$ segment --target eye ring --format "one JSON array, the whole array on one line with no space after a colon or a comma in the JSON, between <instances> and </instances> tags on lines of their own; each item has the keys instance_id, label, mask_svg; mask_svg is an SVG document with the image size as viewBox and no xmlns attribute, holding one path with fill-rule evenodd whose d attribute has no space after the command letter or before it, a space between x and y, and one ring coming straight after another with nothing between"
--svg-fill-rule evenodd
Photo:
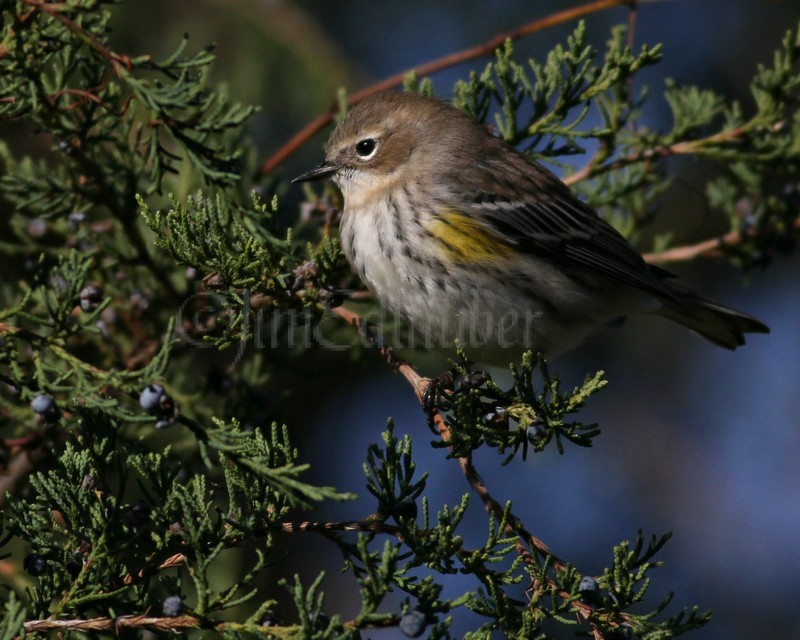
<instances>
[{"instance_id":1,"label":"eye ring","mask_svg":"<svg viewBox=\"0 0 800 640\"><path fill-rule=\"evenodd\" d=\"M375 154L378 144L376 140L372 138L365 138L356 143L355 148L356 154L362 159L369 159Z\"/></svg>"}]
</instances>

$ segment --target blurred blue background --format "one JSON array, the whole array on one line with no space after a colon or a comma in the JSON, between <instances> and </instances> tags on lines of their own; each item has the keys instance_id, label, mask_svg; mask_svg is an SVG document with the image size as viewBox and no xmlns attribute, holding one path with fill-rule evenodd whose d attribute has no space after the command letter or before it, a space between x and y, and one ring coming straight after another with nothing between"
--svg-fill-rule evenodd
<instances>
[{"instance_id":1,"label":"blurred blue background","mask_svg":"<svg viewBox=\"0 0 800 640\"><path fill-rule=\"evenodd\" d=\"M677 594L668 614L692 603L715 611L711 624L691 638L800 638L794 614L800 591L800 464L800 398L800 259L783 259L745 279L737 270L709 259L674 267L689 284L717 299L759 317L773 329L770 336L755 336L737 353L726 352L661 319L631 318L623 327L601 331L581 347L556 359L551 366L571 386L588 373L604 369L611 384L590 402L581 419L600 422L603 432L592 450L568 448L564 456L549 452L504 466L493 452L479 451L475 463L498 500L510 499L529 528L585 573L599 573L610 561L610 547L641 529L647 534L673 530L674 538L660 554L667 565L654 573L653 601L674 589ZM116 24L117 38L128 51L169 51L186 31L195 47L217 41L219 60L215 79L226 82L235 98L262 106L252 131L262 159L329 105L339 85L354 91L388 75L485 40L494 35L576 3L545 1L359 1L200 0L192 3L162 3L149 0L120 5ZM331 370L315 371L314 403L294 408L290 425L316 480L361 494L359 502L331 506L319 516L337 520L363 517L373 510L361 469L368 444L377 440L389 416L394 417L398 434L412 434L419 469L432 471L427 495L434 510L444 503L454 504L468 488L455 462L427 444L432 439L410 387L375 357L355 365L347 353L334 357ZM664 43L665 61L640 75L636 83L650 85L647 121L653 128L668 129L670 116L661 96L666 78L710 88L740 99L746 112L753 107L747 85L760 62L768 63L787 29L799 26L800 3L747 0L690 0L640 3L636 24L636 45ZM706 173L691 161L668 163L679 179L665 199L665 228L676 224L680 243L706 238L725 230L725 222L708 210L702 195ZM305 576L327 567L327 607L346 616L358 613L353 579L337 573L340 558L326 541L292 540L299 557L313 548ZM574 29L572 24L548 30L514 44L517 59L542 58ZM613 9L587 18L591 40L601 48L614 25L627 22L626 9ZM292 177L319 161L326 132L286 163L284 176ZM434 76L438 96L450 96L454 81L487 64L484 59ZM486 518L476 498L464 528L467 545L481 542ZM455 629L464 632L475 622L466 614L455 621ZM396 637L395 631L366 634L374 638ZM447 585L453 595L462 587L454 577ZM133 28L146 19L147 29Z\"/></svg>"}]
</instances>

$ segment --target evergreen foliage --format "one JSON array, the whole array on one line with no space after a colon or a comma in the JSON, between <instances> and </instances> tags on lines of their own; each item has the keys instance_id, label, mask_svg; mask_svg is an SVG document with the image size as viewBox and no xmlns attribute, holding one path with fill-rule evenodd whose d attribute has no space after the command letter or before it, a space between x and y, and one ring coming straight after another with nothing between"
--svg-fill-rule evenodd
<instances>
[{"instance_id":1,"label":"evergreen foliage","mask_svg":"<svg viewBox=\"0 0 800 640\"><path fill-rule=\"evenodd\" d=\"M416 471L410 436L397 436L391 423L365 455L364 471L369 517L351 523L296 520L299 510L313 513L320 503L354 500L357 496L303 480L308 469L291 442L291 427L273 422L280 401L263 397L305 393L279 386L286 363L319 358L319 350L293 348L300 340L357 342L358 335L326 315L357 283L343 260L332 221L341 202L333 187L305 191L307 216L299 218L280 203L272 177L267 188L254 183L245 125L256 109L236 103L207 81L214 58L211 48L195 51L186 37L165 61L113 51L108 26L113 3L85 0L63 3L18 0L1 4L0 122L33 137L32 151L19 152L19 137L0 145L2 206L11 212L0 224L0 252L10 275L0 281L0 461L8 470L0 543L13 572L3 574L0 639L36 632L105 635L202 629L204 636L325 639L369 637L371 628L397 627L408 637L449 638L452 620L467 608L483 620L467 637L551 638L567 625L596 638L669 638L702 626L710 617L695 607L668 609L673 596L657 594L656 556L670 535L648 538L641 533L611 549L604 574L592 578L536 545L510 506L482 498L489 511L481 545L465 546L462 521L474 495L453 504L430 505L426 497L427 474ZM670 84L663 95L674 116L672 130L658 133L640 124L650 96L632 90L631 78L663 56L660 46L630 51L622 28L615 29L604 52L593 50L581 25L543 61L518 61L509 42L484 69L455 86L455 103L537 158L571 167L567 179L635 242L655 217L653 203L669 184L662 162L672 155L691 155L718 163L720 172L707 186L708 203L726 216L736 241L720 246L726 257L746 269L765 264L776 253L792 251L797 235L800 122L794 110L798 96L800 35L792 31L754 78L752 109L707 90ZM460 355L454 365L455 391L440 398L437 410L450 435L433 443L468 468L472 453L486 444L510 463L552 447L589 446L601 432L575 415L605 383L601 374L589 375L580 387L566 391L541 357L529 354L512 370L514 385L504 390ZM360 613L350 620L325 610L323 573L309 583L297 576L265 594L264 577L273 564L293 562L281 553L281 537L319 535L357 581ZM262 339L266 324L281 346L241 357L240 347ZM443 595L443 575L466 575L464 592L454 598ZM407 89L432 92L431 81L408 76ZM294 619L275 618L280 603L294 603ZM391 592L404 595L400 610L384 605ZM659 235L654 250L668 249L671 238Z\"/></svg>"}]
</instances>

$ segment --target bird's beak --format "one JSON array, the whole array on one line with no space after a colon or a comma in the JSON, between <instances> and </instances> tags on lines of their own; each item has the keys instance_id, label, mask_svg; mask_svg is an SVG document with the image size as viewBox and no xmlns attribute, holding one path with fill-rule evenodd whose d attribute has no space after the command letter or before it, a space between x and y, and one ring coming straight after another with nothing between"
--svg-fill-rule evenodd
<instances>
[{"instance_id":1,"label":"bird's beak","mask_svg":"<svg viewBox=\"0 0 800 640\"><path fill-rule=\"evenodd\" d=\"M327 162L323 162L318 166L303 174L294 178L291 182L294 183L326 179L338 171L338 167Z\"/></svg>"}]
</instances>

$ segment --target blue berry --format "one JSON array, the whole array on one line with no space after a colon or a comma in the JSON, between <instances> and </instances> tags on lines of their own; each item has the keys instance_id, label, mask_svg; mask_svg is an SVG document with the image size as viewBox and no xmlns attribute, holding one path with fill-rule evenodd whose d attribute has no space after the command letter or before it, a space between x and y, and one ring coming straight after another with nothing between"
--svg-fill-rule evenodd
<instances>
[{"instance_id":1,"label":"blue berry","mask_svg":"<svg viewBox=\"0 0 800 640\"><path fill-rule=\"evenodd\" d=\"M46 570L46 561L44 557L34 552L32 552L26 556L23 562L23 567L29 575L36 577L42 576Z\"/></svg>"},{"instance_id":2,"label":"blue berry","mask_svg":"<svg viewBox=\"0 0 800 640\"><path fill-rule=\"evenodd\" d=\"M466 372L455 382L455 391L459 393L463 393L479 387L489 379L489 373L482 371L477 371L473 372Z\"/></svg>"},{"instance_id":3,"label":"blue berry","mask_svg":"<svg viewBox=\"0 0 800 640\"><path fill-rule=\"evenodd\" d=\"M67 218L68 226L71 231L75 231L81 223L85 221L86 217L85 213L81 211L74 211L69 214Z\"/></svg>"},{"instance_id":4,"label":"blue berry","mask_svg":"<svg viewBox=\"0 0 800 640\"><path fill-rule=\"evenodd\" d=\"M800 211L800 189L797 184L790 183L785 185L781 191L781 195L787 204L788 208L792 211Z\"/></svg>"},{"instance_id":5,"label":"blue berry","mask_svg":"<svg viewBox=\"0 0 800 640\"><path fill-rule=\"evenodd\" d=\"M269 613L268 613L260 620L259 626L266 627L280 626L282 624L276 617Z\"/></svg>"},{"instance_id":6,"label":"blue berry","mask_svg":"<svg viewBox=\"0 0 800 640\"><path fill-rule=\"evenodd\" d=\"M58 145L59 150L63 152L65 155L70 156L74 155L75 151L75 147L71 143L69 140L65 139L60 141Z\"/></svg>"},{"instance_id":7,"label":"blue berry","mask_svg":"<svg viewBox=\"0 0 800 640\"><path fill-rule=\"evenodd\" d=\"M47 222L40 218L34 218L27 223L27 231L30 237L34 239L42 238L46 234L48 229Z\"/></svg>"},{"instance_id":8,"label":"blue berry","mask_svg":"<svg viewBox=\"0 0 800 640\"><path fill-rule=\"evenodd\" d=\"M178 410L177 403L167 394L162 386L158 384L150 384L141 391L139 399L140 406L150 414L156 416L157 420L154 426L158 429L166 428L174 424L178 414Z\"/></svg>"},{"instance_id":9,"label":"blue berry","mask_svg":"<svg viewBox=\"0 0 800 640\"><path fill-rule=\"evenodd\" d=\"M598 582L591 576L585 575L587 576L582 576L578 586L578 590L585 602L591 605L598 606L602 606L604 598L599 588ZM613 599L613 594L610 595Z\"/></svg>"},{"instance_id":10,"label":"blue berry","mask_svg":"<svg viewBox=\"0 0 800 640\"><path fill-rule=\"evenodd\" d=\"M493 407L489 406L489 410L482 416L482 421L486 426L495 425L500 426L507 423L508 417L507 411L505 407L499 406Z\"/></svg>"},{"instance_id":11,"label":"blue berry","mask_svg":"<svg viewBox=\"0 0 800 640\"><path fill-rule=\"evenodd\" d=\"M579 592L584 593L595 592L598 588L598 584L596 580L591 576L586 575L582 577L579 583L578 590Z\"/></svg>"},{"instance_id":12,"label":"blue berry","mask_svg":"<svg viewBox=\"0 0 800 640\"><path fill-rule=\"evenodd\" d=\"M137 529L150 522L151 507L147 503L142 500L130 507L130 508L126 515L126 523L133 528Z\"/></svg>"},{"instance_id":13,"label":"blue berry","mask_svg":"<svg viewBox=\"0 0 800 640\"><path fill-rule=\"evenodd\" d=\"M541 443L546 435L546 426L542 421L537 420L526 428L526 434L528 441L535 446Z\"/></svg>"},{"instance_id":14,"label":"blue berry","mask_svg":"<svg viewBox=\"0 0 800 640\"><path fill-rule=\"evenodd\" d=\"M90 283L79 292L79 302L82 310L88 312L95 310L103 300L104 293L102 287Z\"/></svg>"},{"instance_id":15,"label":"blue berry","mask_svg":"<svg viewBox=\"0 0 800 640\"><path fill-rule=\"evenodd\" d=\"M160 412L161 400L166 394L164 388L158 384L150 384L144 388L140 394L139 403L142 408L149 413L154 414Z\"/></svg>"},{"instance_id":16,"label":"blue berry","mask_svg":"<svg viewBox=\"0 0 800 640\"><path fill-rule=\"evenodd\" d=\"M30 402L31 409L36 413L49 417L57 414L58 410L55 400L48 394L43 393L38 395Z\"/></svg>"},{"instance_id":17,"label":"blue berry","mask_svg":"<svg viewBox=\"0 0 800 640\"><path fill-rule=\"evenodd\" d=\"M321 611L319 611L315 616L309 612L308 619L313 626L314 631L322 631L327 629L330 625L330 619L328 615Z\"/></svg>"},{"instance_id":18,"label":"blue berry","mask_svg":"<svg viewBox=\"0 0 800 640\"><path fill-rule=\"evenodd\" d=\"M176 617L181 615L184 611L185 607L181 596L171 596L165 599L162 606L162 612L164 616L171 617Z\"/></svg>"},{"instance_id":19,"label":"blue berry","mask_svg":"<svg viewBox=\"0 0 800 640\"><path fill-rule=\"evenodd\" d=\"M757 227L759 219L757 215L750 213L741 218L739 226L739 230L740 234L746 234Z\"/></svg>"},{"instance_id":20,"label":"blue berry","mask_svg":"<svg viewBox=\"0 0 800 640\"><path fill-rule=\"evenodd\" d=\"M73 580L76 579L82 570L83 566L82 558L80 554L76 554L76 555L65 563L65 567L67 571Z\"/></svg>"},{"instance_id":21,"label":"blue berry","mask_svg":"<svg viewBox=\"0 0 800 640\"><path fill-rule=\"evenodd\" d=\"M418 508L414 499L409 496L407 496L397 503L394 506L391 513L392 517L397 521L408 519L416 519L418 512Z\"/></svg>"},{"instance_id":22,"label":"blue berry","mask_svg":"<svg viewBox=\"0 0 800 640\"><path fill-rule=\"evenodd\" d=\"M413 610L405 613L402 616L399 623L399 628L404 635L411 638L419 637L424 631L427 625L426 615L419 611Z\"/></svg>"}]
</instances>

